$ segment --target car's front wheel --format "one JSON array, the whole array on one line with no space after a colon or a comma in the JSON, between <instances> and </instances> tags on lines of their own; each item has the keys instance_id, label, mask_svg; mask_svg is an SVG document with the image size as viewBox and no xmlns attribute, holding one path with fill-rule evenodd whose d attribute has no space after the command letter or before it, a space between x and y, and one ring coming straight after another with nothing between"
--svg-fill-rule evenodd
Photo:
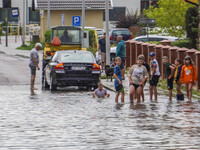
<instances>
[{"instance_id":1,"label":"car's front wheel","mask_svg":"<svg viewBox=\"0 0 200 150\"><path fill-rule=\"evenodd\" d=\"M54 80L51 76L51 80L49 81L51 81L50 88L51 91L56 91L57 90L57 86L54 82Z\"/></svg>"}]
</instances>

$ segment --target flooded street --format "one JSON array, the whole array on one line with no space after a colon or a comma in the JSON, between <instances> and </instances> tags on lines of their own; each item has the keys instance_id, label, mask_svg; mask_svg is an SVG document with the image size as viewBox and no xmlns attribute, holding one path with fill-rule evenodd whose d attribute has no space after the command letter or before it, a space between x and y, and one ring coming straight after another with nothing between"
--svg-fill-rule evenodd
<instances>
[{"instance_id":1,"label":"flooded street","mask_svg":"<svg viewBox=\"0 0 200 150\"><path fill-rule=\"evenodd\" d=\"M30 96L28 85L21 86L0 86L0 134L0 150L15 149L23 150L25 149L34 150L38 149L51 150L91 150L98 149L112 150L117 149L121 150L136 149L200 149L200 106L199 102L188 103L186 102L175 102L171 103L163 96L159 96L158 103L146 101L142 103L130 105L128 98L126 94L126 103L122 106L114 104L114 93L110 92L112 96L108 99L92 99L91 92L83 91L81 92L75 89L61 90L53 93L49 91L37 91L37 95Z\"/></svg>"},{"instance_id":2,"label":"flooded street","mask_svg":"<svg viewBox=\"0 0 200 150\"><path fill-rule=\"evenodd\" d=\"M39 89L34 96L30 96L29 85L30 74L28 66L28 59L23 58L0 55L0 65L1 69L0 78L0 142L0 150L90 150L125 150L142 149L146 150L153 149L200 149L200 103L195 99L191 104L186 101L178 102L174 99L173 102L169 102L168 97L164 95L160 94L157 103L149 101L148 89L145 90L145 102L130 104L128 96L126 93L124 105L116 105L114 101L115 93L110 91L111 96L107 99L96 99L92 98L92 92L84 91L78 91L78 89L72 88L61 89L56 92L44 91L40 90L41 84L41 75L38 71L36 85Z\"/></svg>"}]
</instances>

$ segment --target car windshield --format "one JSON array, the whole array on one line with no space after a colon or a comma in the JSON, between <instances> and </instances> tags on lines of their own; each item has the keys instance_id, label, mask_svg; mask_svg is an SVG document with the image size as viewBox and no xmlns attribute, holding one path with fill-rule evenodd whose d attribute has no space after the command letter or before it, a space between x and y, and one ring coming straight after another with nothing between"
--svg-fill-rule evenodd
<instances>
[{"instance_id":1,"label":"car windshield","mask_svg":"<svg viewBox=\"0 0 200 150\"><path fill-rule=\"evenodd\" d=\"M117 30L112 32L114 33L112 34L117 35L130 35L130 32L126 30Z\"/></svg>"},{"instance_id":2,"label":"car windshield","mask_svg":"<svg viewBox=\"0 0 200 150\"><path fill-rule=\"evenodd\" d=\"M79 53L73 52L75 53L64 53L60 54L60 58L61 62L66 63L75 63L79 62L84 63L93 63L93 58L91 54L85 53Z\"/></svg>"},{"instance_id":3,"label":"car windshield","mask_svg":"<svg viewBox=\"0 0 200 150\"><path fill-rule=\"evenodd\" d=\"M61 41L62 44L69 44L67 43L72 44L79 44L80 42L80 31L78 30L76 30L70 29L71 30L67 29L69 30L59 29L55 29L57 30L53 30L53 38L56 36L58 36Z\"/></svg>"},{"instance_id":4,"label":"car windshield","mask_svg":"<svg viewBox=\"0 0 200 150\"><path fill-rule=\"evenodd\" d=\"M99 35L103 35L105 33L101 30L97 30L97 32Z\"/></svg>"}]
</instances>

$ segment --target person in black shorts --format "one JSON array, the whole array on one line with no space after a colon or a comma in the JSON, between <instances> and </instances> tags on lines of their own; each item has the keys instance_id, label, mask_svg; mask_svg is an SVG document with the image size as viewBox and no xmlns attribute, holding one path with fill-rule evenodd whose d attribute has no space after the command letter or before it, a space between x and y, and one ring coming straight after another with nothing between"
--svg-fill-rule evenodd
<instances>
[{"instance_id":1,"label":"person in black shorts","mask_svg":"<svg viewBox=\"0 0 200 150\"><path fill-rule=\"evenodd\" d=\"M159 80L160 75L159 66L159 65L156 59L155 58L155 54L156 53L152 52L148 55L150 56L150 61L151 59L150 64L150 74L149 81L150 85L149 89L150 93L150 99L152 102L153 95L154 93L155 101L157 101L157 84Z\"/></svg>"},{"instance_id":2,"label":"person in black shorts","mask_svg":"<svg viewBox=\"0 0 200 150\"><path fill-rule=\"evenodd\" d=\"M166 56L163 57L163 62L165 66L166 71L167 85L169 93L169 98L170 102L172 99L172 95L173 85L174 78L173 71L174 73L174 68L172 64L168 62L168 57Z\"/></svg>"}]
</instances>

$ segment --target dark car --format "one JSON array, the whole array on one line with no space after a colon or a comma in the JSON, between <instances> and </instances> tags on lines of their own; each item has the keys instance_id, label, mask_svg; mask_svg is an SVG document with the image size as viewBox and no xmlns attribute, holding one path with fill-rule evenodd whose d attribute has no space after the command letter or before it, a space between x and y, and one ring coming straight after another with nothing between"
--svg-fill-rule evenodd
<instances>
[{"instance_id":1,"label":"dark car","mask_svg":"<svg viewBox=\"0 0 200 150\"><path fill-rule=\"evenodd\" d=\"M96 64L96 61L92 53L88 51L76 50L66 50L62 51L57 51L53 56L50 61L47 65L44 70L44 83L45 88L50 88L51 91L57 90L57 87L73 86L77 86L90 88L92 87L96 88L99 81L101 72L100 70L100 66Z\"/></svg>"},{"instance_id":2,"label":"dark car","mask_svg":"<svg viewBox=\"0 0 200 150\"><path fill-rule=\"evenodd\" d=\"M117 36L120 35L121 35L124 41L126 41L133 38L131 33L128 29L124 28L114 28L116 29L111 29L109 33L110 41L112 43L116 42L117 40Z\"/></svg>"}]
</instances>

